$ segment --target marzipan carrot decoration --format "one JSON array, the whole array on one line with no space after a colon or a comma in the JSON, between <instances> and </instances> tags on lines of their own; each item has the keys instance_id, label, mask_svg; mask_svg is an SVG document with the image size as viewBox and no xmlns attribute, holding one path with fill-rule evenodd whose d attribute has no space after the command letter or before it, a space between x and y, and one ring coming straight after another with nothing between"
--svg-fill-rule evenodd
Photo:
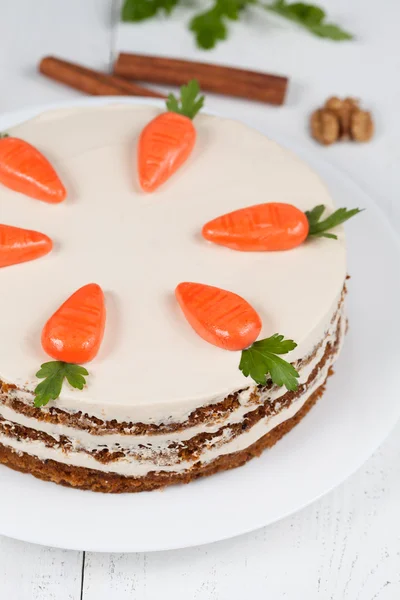
<instances>
[{"instance_id":1,"label":"marzipan carrot decoration","mask_svg":"<svg viewBox=\"0 0 400 600\"><path fill-rule=\"evenodd\" d=\"M324 220L320 220L325 209L325 205L318 205L313 210L305 212L290 204L282 203L264 203L240 209L221 216L207 223L202 230L203 237L209 241L240 251L274 251L287 250L297 247L310 237L324 237L337 239L337 236L327 231L346 221L360 211L360 209L348 210L344 207L337 210Z\"/></svg>"},{"instance_id":2,"label":"marzipan carrot decoration","mask_svg":"<svg viewBox=\"0 0 400 600\"><path fill-rule=\"evenodd\" d=\"M268 375L275 384L279 386L283 385L289 390L296 390L298 386L297 379L299 375L293 366L277 355L289 353L298 345L292 340L285 340L284 336L276 334L260 341L256 340L261 331L262 323L258 314L247 301L238 295L226 290L204 284L188 282L178 284L175 293L179 304L187 320L198 335L208 342L225 350L242 351L239 368L246 377L250 375L255 382L260 385L266 385Z\"/></svg>"},{"instance_id":3,"label":"marzipan carrot decoration","mask_svg":"<svg viewBox=\"0 0 400 600\"><path fill-rule=\"evenodd\" d=\"M88 376L88 371L77 363L86 363L94 359L98 352L104 335L106 313L104 295L102 289L95 283L83 286L68 298L46 323L42 332L42 347L55 361L44 363L36 376L44 380L35 388L35 407L46 405L52 399L56 399L60 394L65 377L72 387L83 389L86 381L84 376Z\"/></svg>"},{"instance_id":4,"label":"marzipan carrot decoration","mask_svg":"<svg viewBox=\"0 0 400 600\"><path fill-rule=\"evenodd\" d=\"M152 192L170 178L188 158L194 147L196 139L196 131L192 120L202 107L204 103L204 96L198 97L200 89L197 81L193 80L179 90L181 94L180 101L170 94L166 103L168 111L161 114L148 123L141 133L138 144L138 172L140 187L146 192Z\"/></svg>"},{"instance_id":5,"label":"marzipan carrot decoration","mask_svg":"<svg viewBox=\"0 0 400 600\"><path fill-rule=\"evenodd\" d=\"M0 268L36 259L48 254L52 249L52 240L46 235L42 233L34 231L19 228L3 224L0 224Z\"/></svg>"},{"instance_id":6,"label":"marzipan carrot decoration","mask_svg":"<svg viewBox=\"0 0 400 600\"><path fill-rule=\"evenodd\" d=\"M58 203L63 201L66 196L66 191L56 172L48 160L34 147L25 141L20 139L4 135L0 137L0 183L7 187L30 197L50 203Z\"/></svg>"},{"instance_id":7,"label":"marzipan carrot decoration","mask_svg":"<svg viewBox=\"0 0 400 600\"><path fill-rule=\"evenodd\" d=\"M185 282L178 285L176 289L176 297L186 318L197 334L210 343L224 349L233 351L240 350L252 344L257 338L261 330L262 325L261 320L257 313L246 300L234 293L212 286L196 283Z\"/></svg>"}]
</instances>

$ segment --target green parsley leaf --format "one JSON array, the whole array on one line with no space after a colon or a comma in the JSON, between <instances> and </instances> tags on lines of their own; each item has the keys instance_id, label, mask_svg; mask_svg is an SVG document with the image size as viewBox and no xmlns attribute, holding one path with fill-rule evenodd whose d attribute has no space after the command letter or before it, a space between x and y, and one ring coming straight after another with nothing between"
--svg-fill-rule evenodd
<instances>
[{"instance_id":1,"label":"green parsley leaf","mask_svg":"<svg viewBox=\"0 0 400 600\"><path fill-rule=\"evenodd\" d=\"M185 116L191 119L200 111L204 104L204 96L198 97L200 90L197 80L193 79L187 85L180 87L180 97L178 100L173 94L169 94L166 104L168 110Z\"/></svg>"},{"instance_id":2,"label":"green parsley leaf","mask_svg":"<svg viewBox=\"0 0 400 600\"><path fill-rule=\"evenodd\" d=\"M337 239L337 235L330 233L325 233L329 230L341 224L362 211L363 210L357 208L349 210L345 208L339 208L328 217L321 221L320 219L325 209L325 205L319 205L310 211L305 211L309 224L309 230L308 237L324 237L332 239Z\"/></svg>"},{"instance_id":3,"label":"green parsley leaf","mask_svg":"<svg viewBox=\"0 0 400 600\"><path fill-rule=\"evenodd\" d=\"M197 13L190 21L189 28L195 35L197 45L204 49L213 49L217 43L226 39L228 35L227 22L231 20L238 20L243 12L252 5L257 6L286 18L302 26L315 35L319 37L340 41L352 39L353 36L335 25L325 22L325 11L317 6L300 2L289 3L285 0L277 0L267 3L263 0L213 0L210 7L203 12ZM167 15L179 4L185 4L184 0L125 0L122 10L122 21L142 21L156 16L159 11L164 11ZM187 3L188 7L193 9L194 3Z\"/></svg>"},{"instance_id":4,"label":"green parsley leaf","mask_svg":"<svg viewBox=\"0 0 400 600\"><path fill-rule=\"evenodd\" d=\"M307 217L309 224L310 227L318 222L322 215L325 210L325 205L317 205L310 211L306 211L305 213Z\"/></svg>"},{"instance_id":5,"label":"green parsley leaf","mask_svg":"<svg viewBox=\"0 0 400 600\"><path fill-rule=\"evenodd\" d=\"M303 3L295 3L289 4L284 0L278 0L269 6L270 9L285 17L295 21L301 21L301 22L311 26L317 25L322 22L326 15L324 10L316 6Z\"/></svg>"},{"instance_id":6,"label":"green parsley leaf","mask_svg":"<svg viewBox=\"0 0 400 600\"><path fill-rule=\"evenodd\" d=\"M165 13L170 14L180 0L125 0L121 13L121 17L123 21L139 22L154 17L159 11L163 10Z\"/></svg>"},{"instance_id":7,"label":"green parsley leaf","mask_svg":"<svg viewBox=\"0 0 400 600\"><path fill-rule=\"evenodd\" d=\"M197 44L199 47L207 50L215 47L218 41L224 41L227 37L227 29L222 15L214 8L209 10L194 17L191 21L189 25L190 30L195 34Z\"/></svg>"},{"instance_id":8,"label":"green parsley leaf","mask_svg":"<svg viewBox=\"0 0 400 600\"><path fill-rule=\"evenodd\" d=\"M334 234L330 233L324 233L320 232L322 233L313 234L313 237L323 237L331 239L333 239L337 240L338 238L338 236Z\"/></svg>"},{"instance_id":9,"label":"green parsley leaf","mask_svg":"<svg viewBox=\"0 0 400 600\"><path fill-rule=\"evenodd\" d=\"M220 41L225 40L227 36L227 28L225 22L227 19L232 20L238 20L240 12L245 9L247 4L255 4L258 0L215 0L213 6L208 10L195 16L191 21L189 26L191 31L195 33L196 39L198 46L204 49L211 49Z\"/></svg>"},{"instance_id":10,"label":"green parsley leaf","mask_svg":"<svg viewBox=\"0 0 400 600\"><path fill-rule=\"evenodd\" d=\"M9 137L9 134L7 133L1 133L0 131L0 139L7 138Z\"/></svg>"},{"instance_id":11,"label":"green parsley leaf","mask_svg":"<svg viewBox=\"0 0 400 600\"><path fill-rule=\"evenodd\" d=\"M269 11L277 14L292 21L305 28L318 37L330 39L336 41L349 40L353 39L353 36L336 25L324 22L326 15L324 11L317 6L298 2L290 4L285 0L277 0L271 4L263 4L264 8Z\"/></svg>"},{"instance_id":12,"label":"green parsley leaf","mask_svg":"<svg viewBox=\"0 0 400 600\"><path fill-rule=\"evenodd\" d=\"M298 388L298 383L297 379L299 375L295 368L288 362L279 357L278 355L287 353L294 349L297 345L294 341L289 339L285 340L283 335L275 334L273 336L253 343L251 347L242 351L241 362L240 360L239 368L246 377L250 375L257 384L264 385L268 374L275 385L284 386L290 391L294 391Z\"/></svg>"},{"instance_id":13,"label":"green parsley leaf","mask_svg":"<svg viewBox=\"0 0 400 600\"><path fill-rule=\"evenodd\" d=\"M308 28L310 32L319 37L329 39L335 41L346 41L354 39L353 35L345 31L338 26L333 24L326 24L322 23Z\"/></svg>"},{"instance_id":14,"label":"green parsley leaf","mask_svg":"<svg viewBox=\"0 0 400 600\"><path fill-rule=\"evenodd\" d=\"M65 377L71 386L81 390L86 383L85 376L89 375L88 371L83 367L78 365L66 363L61 361L50 361L41 365L41 369L35 374L38 378L44 380L34 389L35 397L34 406L39 407L47 405L50 400L54 400L58 398L60 394Z\"/></svg>"}]
</instances>

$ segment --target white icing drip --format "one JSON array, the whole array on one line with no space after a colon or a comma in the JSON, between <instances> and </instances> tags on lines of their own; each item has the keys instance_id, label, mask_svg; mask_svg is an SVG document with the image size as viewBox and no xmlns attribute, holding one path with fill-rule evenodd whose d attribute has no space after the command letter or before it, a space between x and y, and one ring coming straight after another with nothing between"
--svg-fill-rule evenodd
<instances>
[{"instance_id":1,"label":"white icing drip","mask_svg":"<svg viewBox=\"0 0 400 600\"><path fill-rule=\"evenodd\" d=\"M336 354L332 356L318 374L312 385L294 402L288 407L281 410L278 414L266 417L257 423L247 431L230 440L229 431L224 431L222 435L215 439L193 460L170 464L170 458L161 459L158 464L149 464L145 461L122 458L109 464L103 464L84 452L65 451L48 447L42 442L38 441L20 440L0 435L0 443L13 449L17 452L23 452L43 460L51 459L71 466L84 467L107 473L114 473L126 476L144 476L152 471L182 472L188 469L199 460L205 464L223 455L239 451L248 447L277 426L295 415L302 407L315 390L321 385L326 378L330 367L335 361L341 349L347 322L342 318L341 323L340 345Z\"/></svg>"}]
</instances>

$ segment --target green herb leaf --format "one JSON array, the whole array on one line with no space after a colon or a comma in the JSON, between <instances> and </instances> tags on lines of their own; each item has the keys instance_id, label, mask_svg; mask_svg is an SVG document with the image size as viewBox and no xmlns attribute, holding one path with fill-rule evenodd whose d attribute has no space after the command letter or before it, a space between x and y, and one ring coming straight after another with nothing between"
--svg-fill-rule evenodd
<instances>
[{"instance_id":1,"label":"green herb leaf","mask_svg":"<svg viewBox=\"0 0 400 600\"><path fill-rule=\"evenodd\" d=\"M50 361L41 365L41 369L35 374L38 378L44 380L34 389L35 397L34 406L39 407L47 405L50 400L54 400L58 398L60 394L65 377L71 386L81 390L86 383L85 376L89 375L88 371L83 367L78 365L66 363L61 361Z\"/></svg>"},{"instance_id":2,"label":"green herb leaf","mask_svg":"<svg viewBox=\"0 0 400 600\"><path fill-rule=\"evenodd\" d=\"M179 113L180 111L178 99L171 93L168 96L166 103L167 109L171 112Z\"/></svg>"},{"instance_id":3,"label":"green herb leaf","mask_svg":"<svg viewBox=\"0 0 400 600\"><path fill-rule=\"evenodd\" d=\"M201 48L208 50L214 48L219 41L224 41L227 37L227 28L224 21L223 15L221 15L215 7L194 17L190 22L189 28L195 35L197 45Z\"/></svg>"},{"instance_id":4,"label":"green herb leaf","mask_svg":"<svg viewBox=\"0 0 400 600\"><path fill-rule=\"evenodd\" d=\"M306 211L305 213L307 217L310 227L318 222L322 215L325 210L325 205L318 205L315 207L310 211Z\"/></svg>"},{"instance_id":5,"label":"green herb leaf","mask_svg":"<svg viewBox=\"0 0 400 600\"><path fill-rule=\"evenodd\" d=\"M305 28L318 37L325 38L337 41L348 40L353 39L353 36L336 25L324 22L326 15L324 10L314 5L302 3L294 3L290 4L285 0L277 0L271 4L263 4L264 8L269 11L277 14L292 21Z\"/></svg>"},{"instance_id":6,"label":"green herb leaf","mask_svg":"<svg viewBox=\"0 0 400 600\"><path fill-rule=\"evenodd\" d=\"M9 137L9 134L7 133L1 133L0 131L0 139L7 138Z\"/></svg>"},{"instance_id":7,"label":"green herb leaf","mask_svg":"<svg viewBox=\"0 0 400 600\"><path fill-rule=\"evenodd\" d=\"M346 41L354 39L354 36L348 32L333 24L326 24L322 23L308 28L310 32L319 37L329 39L333 41Z\"/></svg>"},{"instance_id":8,"label":"green herb leaf","mask_svg":"<svg viewBox=\"0 0 400 600\"><path fill-rule=\"evenodd\" d=\"M329 230L341 224L362 211L363 210L357 208L349 210L345 208L339 208L328 217L320 222L320 219L325 209L325 205L319 205L310 211L305 211L309 224L309 232L308 237L326 237L332 239L337 239L336 235L329 233L325 233Z\"/></svg>"},{"instance_id":9,"label":"green herb leaf","mask_svg":"<svg viewBox=\"0 0 400 600\"><path fill-rule=\"evenodd\" d=\"M191 31L195 33L196 39L198 46L204 49L209 49L214 48L218 41L225 40L227 36L227 28L225 22L227 19L232 20L238 20L240 12L245 9L248 4L255 4L258 0L215 0L213 6L208 10L195 16L191 21L189 26Z\"/></svg>"},{"instance_id":10,"label":"green herb leaf","mask_svg":"<svg viewBox=\"0 0 400 600\"><path fill-rule=\"evenodd\" d=\"M125 0L122 8L121 15L122 21L139 22L154 17L159 11L163 11L169 15L177 4L178 4L179 0Z\"/></svg>"},{"instance_id":11,"label":"green herb leaf","mask_svg":"<svg viewBox=\"0 0 400 600\"><path fill-rule=\"evenodd\" d=\"M277 0L267 3L263 0L213 0L210 7L203 12L197 13L190 21L189 28L195 35L197 44L200 48L207 49L214 48L217 43L226 39L228 35L227 22L231 20L238 20L243 12L251 5L255 5L292 21L303 27L316 36L338 41L352 39L353 36L336 25L325 22L325 11L317 6L300 2L289 3L285 0ZM168 14L179 4L185 4L184 0L125 0L122 10L122 21L140 21L155 17L160 10ZM187 3L191 9L194 4Z\"/></svg>"},{"instance_id":12,"label":"green herb leaf","mask_svg":"<svg viewBox=\"0 0 400 600\"><path fill-rule=\"evenodd\" d=\"M197 80L193 79L187 85L180 88L180 97L178 100L173 94L169 94L166 104L168 110L185 116L191 119L200 111L204 104L204 96L198 97L200 90Z\"/></svg>"},{"instance_id":13,"label":"green herb leaf","mask_svg":"<svg viewBox=\"0 0 400 600\"><path fill-rule=\"evenodd\" d=\"M298 383L297 379L299 375L295 368L288 362L279 357L278 355L287 353L294 349L297 345L293 340L285 340L283 335L276 334L266 339L255 342L250 348L243 350L239 367L245 376L250 376L257 384L264 385L268 374L275 385L284 386L290 391L294 391L298 388Z\"/></svg>"},{"instance_id":14,"label":"green herb leaf","mask_svg":"<svg viewBox=\"0 0 400 600\"><path fill-rule=\"evenodd\" d=\"M313 234L313 237L323 237L331 239L333 239L337 240L338 238L338 236L334 234L330 233L324 233L323 232L319 233Z\"/></svg>"},{"instance_id":15,"label":"green herb leaf","mask_svg":"<svg viewBox=\"0 0 400 600\"><path fill-rule=\"evenodd\" d=\"M311 26L319 24L322 22L326 15L324 10L316 6L303 3L295 3L289 4L284 0L278 0L271 5L267 5L271 11L272 10L292 20L299 21Z\"/></svg>"}]
</instances>

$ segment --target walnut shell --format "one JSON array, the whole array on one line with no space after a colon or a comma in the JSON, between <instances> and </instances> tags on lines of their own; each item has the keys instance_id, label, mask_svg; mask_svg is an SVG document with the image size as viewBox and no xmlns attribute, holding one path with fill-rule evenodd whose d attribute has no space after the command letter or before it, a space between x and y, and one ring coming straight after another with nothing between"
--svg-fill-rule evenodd
<instances>
[{"instance_id":1,"label":"walnut shell","mask_svg":"<svg viewBox=\"0 0 400 600\"><path fill-rule=\"evenodd\" d=\"M324 109L319 109L313 112L310 119L310 125L312 137L320 143L324 145L330 145L339 139L339 121L337 115L332 111L322 108Z\"/></svg>"},{"instance_id":2,"label":"walnut shell","mask_svg":"<svg viewBox=\"0 0 400 600\"><path fill-rule=\"evenodd\" d=\"M371 114L370 112L358 109L352 113L351 120L351 125L350 129L351 137L354 141L361 142L366 142L370 140L373 136L374 132L374 126Z\"/></svg>"}]
</instances>

